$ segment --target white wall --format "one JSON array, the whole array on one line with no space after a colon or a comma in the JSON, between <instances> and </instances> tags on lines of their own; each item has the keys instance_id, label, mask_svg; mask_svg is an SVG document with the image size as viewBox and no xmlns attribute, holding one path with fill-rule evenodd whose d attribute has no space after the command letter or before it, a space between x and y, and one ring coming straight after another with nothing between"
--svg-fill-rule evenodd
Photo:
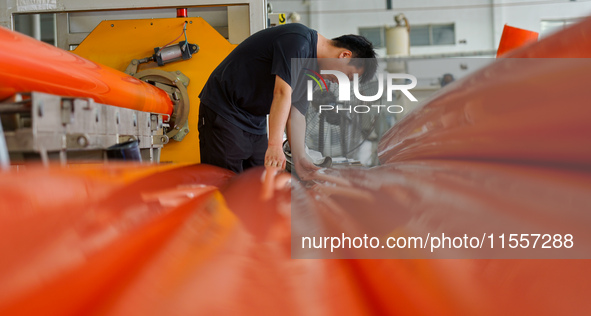
<instances>
[{"instance_id":1,"label":"white wall","mask_svg":"<svg viewBox=\"0 0 591 316\"><path fill-rule=\"evenodd\" d=\"M386 0L269 0L276 13L298 12L302 17L301 22L317 30L323 35L330 38L345 34L358 34L358 27L372 27L384 25L394 25L393 16L399 13L404 13L412 25L455 23L456 43L452 45L411 47L411 55L483 51L496 51L504 24L539 32L542 19L567 19L587 16L591 14L591 1L570 1L566 0L548 1L545 5L543 1L525 0L416 0L410 1L392 0L392 10L386 10ZM458 43L465 39L465 44ZM385 49L378 52L384 54Z\"/></svg>"}]
</instances>

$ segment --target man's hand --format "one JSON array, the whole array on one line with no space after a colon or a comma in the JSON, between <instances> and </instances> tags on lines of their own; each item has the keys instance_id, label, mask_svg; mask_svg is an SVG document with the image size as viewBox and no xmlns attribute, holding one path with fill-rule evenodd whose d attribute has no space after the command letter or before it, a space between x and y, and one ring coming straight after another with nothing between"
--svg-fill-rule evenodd
<instances>
[{"instance_id":1,"label":"man's hand","mask_svg":"<svg viewBox=\"0 0 591 316\"><path fill-rule=\"evenodd\" d=\"M277 167L283 169L285 169L286 162L286 158L283 149L282 145L273 144L269 144L265 156L265 161L264 165L267 167Z\"/></svg>"},{"instance_id":2,"label":"man's hand","mask_svg":"<svg viewBox=\"0 0 591 316\"><path fill-rule=\"evenodd\" d=\"M316 178L316 171L322 168L315 165L309 160L304 156L294 159L295 170L298 176L301 180L306 181L311 180Z\"/></svg>"}]
</instances>

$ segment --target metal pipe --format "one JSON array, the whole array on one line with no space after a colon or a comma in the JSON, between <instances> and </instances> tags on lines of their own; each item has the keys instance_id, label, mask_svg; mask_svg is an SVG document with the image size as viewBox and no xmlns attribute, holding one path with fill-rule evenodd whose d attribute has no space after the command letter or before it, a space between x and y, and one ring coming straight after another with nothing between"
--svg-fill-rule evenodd
<instances>
[{"instance_id":1,"label":"metal pipe","mask_svg":"<svg viewBox=\"0 0 591 316\"><path fill-rule=\"evenodd\" d=\"M6 114L25 113L30 113L31 109L31 108L30 104L26 104L20 103L22 104L2 104L0 107L0 114Z\"/></svg>"},{"instance_id":2,"label":"metal pipe","mask_svg":"<svg viewBox=\"0 0 591 316\"><path fill-rule=\"evenodd\" d=\"M0 84L0 100L5 99L16 93L34 91L49 93L64 96L89 97L100 103L142 111L171 115L173 110L172 102L166 92L138 79L108 67L96 63L71 53L39 41L19 33L0 27Z\"/></svg>"},{"instance_id":3,"label":"metal pipe","mask_svg":"<svg viewBox=\"0 0 591 316\"><path fill-rule=\"evenodd\" d=\"M41 19L40 14L33 14L31 15L31 19L32 37L35 38L37 40L41 40Z\"/></svg>"},{"instance_id":4,"label":"metal pipe","mask_svg":"<svg viewBox=\"0 0 591 316\"><path fill-rule=\"evenodd\" d=\"M0 170L3 171L8 170L10 167L10 160L7 148L5 139L2 124L0 120Z\"/></svg>"}]
</instances>

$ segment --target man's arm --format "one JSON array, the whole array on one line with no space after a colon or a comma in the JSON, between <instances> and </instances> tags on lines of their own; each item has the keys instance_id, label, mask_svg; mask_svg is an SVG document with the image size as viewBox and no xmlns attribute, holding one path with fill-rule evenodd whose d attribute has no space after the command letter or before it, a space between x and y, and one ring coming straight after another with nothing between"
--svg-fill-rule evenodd
<instances>
[{"instance_id":1,"label":"man's arm","mask_svg":"<svg viewBox=\"0 0 591 316\"><path fill-rule=\"evenodd\" d=\"M272 103L269 116L269 135L268 148L265 157L265 166L285 168L286 159L283 150L283 134L285 130L287 120L289 115L291 104L291 96L292 90L289 84L288 84L278 76L276 76Z\"/></svg>"},{"instance_id":2,"label":"man's arm","mask_svg":"<svg viewBox=\"0 0 591 316\"><path fill-rule=\"evenodd\" d=\"M305 180L311 180L314 176L314 172L319 169L321 169L308 160L305 150L305 133L306 127L305 116L296 109L289 112L289 118L287 124L287 134L293 161L296 172L300 179Z\"/></svg>"}]
</instances>

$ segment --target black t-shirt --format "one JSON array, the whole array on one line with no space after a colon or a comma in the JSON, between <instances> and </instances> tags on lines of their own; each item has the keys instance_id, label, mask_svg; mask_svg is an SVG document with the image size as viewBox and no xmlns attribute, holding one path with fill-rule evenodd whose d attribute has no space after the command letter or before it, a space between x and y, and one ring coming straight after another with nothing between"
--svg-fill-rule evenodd
<instances>
[{"instance_id":1,"label":"black t-shirt","mask_svg":"<svg viewBox=\"0 0 591 316\"><path fill-rule=\"evenodd\" d=\"M201 106L206 106L243 130L256 134L266 134L266 115L270 113L276 74L295 90L292 80L292 58L300 58L317 59L317 32L301 24L293 23L269 28L258 32L249 37L236 47L220 64L212 73L199 96L201 100ZM292 104L297 107L300 112L305 113L308 104L302 101L303 96L300 92L297 96L292 95Z\"/></svg>"}]
</instances>

